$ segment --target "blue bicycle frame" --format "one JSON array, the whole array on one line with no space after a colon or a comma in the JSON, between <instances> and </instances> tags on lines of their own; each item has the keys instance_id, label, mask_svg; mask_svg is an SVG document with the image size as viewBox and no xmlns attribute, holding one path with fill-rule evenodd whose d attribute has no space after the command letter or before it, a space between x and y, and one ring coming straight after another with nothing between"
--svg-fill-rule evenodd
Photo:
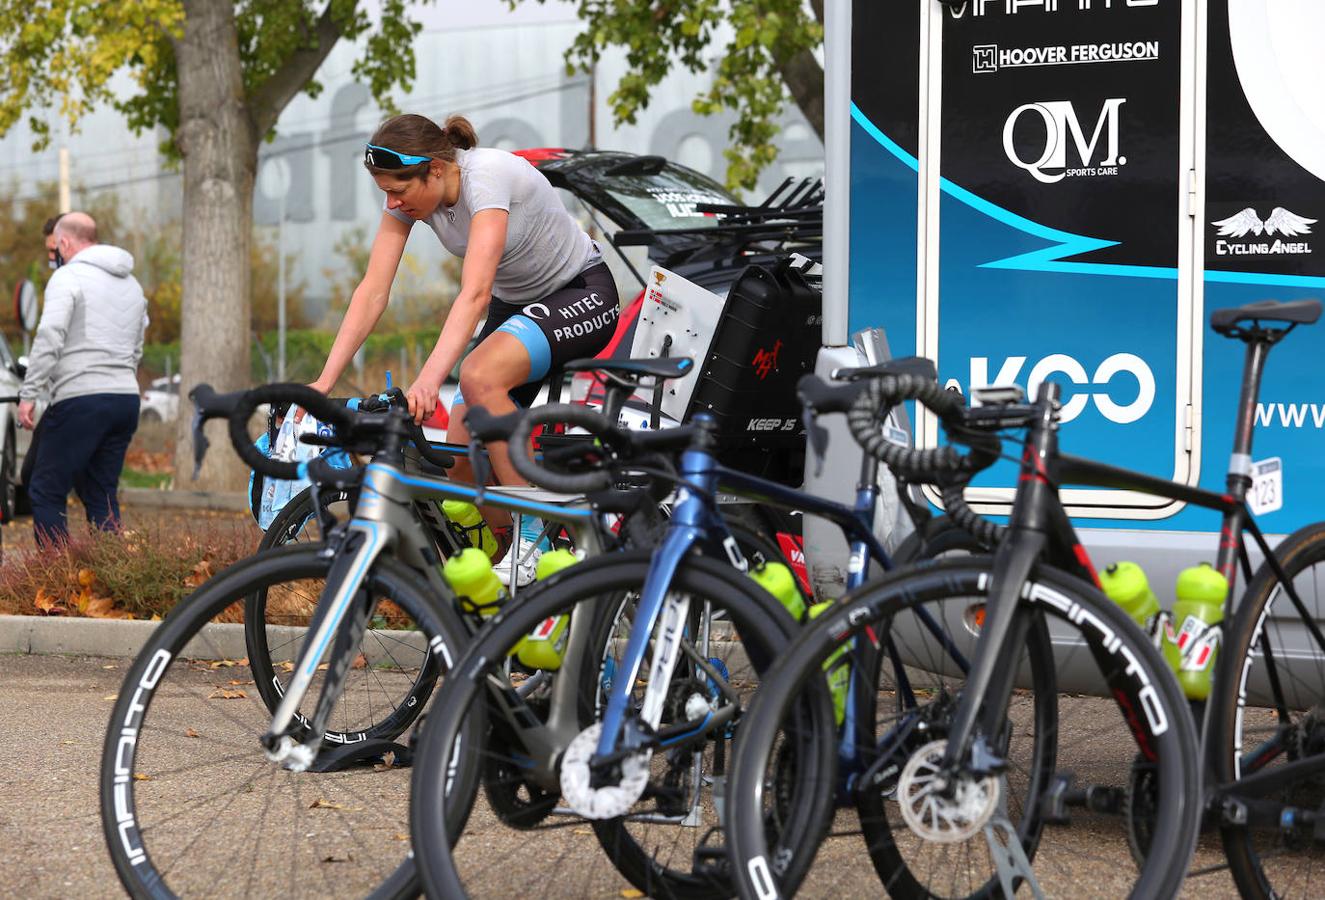
<instances>
[{"instance_id":1,"label":"blue bicycle frame","mask_svg":"<svg viewBox=\"0 0 1325 900\"><path fill-rule=\"evenodd\" d=\"M846 587L852 591L867 581L870 559L888 571L894 563L873 532L873 520L879 493L877 482L878 462L866 455L852 508L721 465L712 453L714 421L706 414L695 415L696 438L681 457L676 499L666 533L655 554L640 595L633 626L604 711L597 753L600 758L610 756L622 743L627 748L638 746L646 739L641 731L625 731L631 691L640 673L648 643L677 570L688 554L697 549L728 559L743 572L747 563L715 507L718 491L823 518L841 527L851 551ZM858 678L852 677L848 691L846 717L838 739L839 793L843 793L864 768L859 749L860 723L855 715ZM923 626L943 645L963 672L969 667L967 661L926 611L917 611ZM897 653L891 651L891 638L885 638L883 650L889 650L903 702L914 707L915 697ZM654 650L667 658L671 652ZM667 636L679 642L680 634Z\"/></svg>"}]
</instances>

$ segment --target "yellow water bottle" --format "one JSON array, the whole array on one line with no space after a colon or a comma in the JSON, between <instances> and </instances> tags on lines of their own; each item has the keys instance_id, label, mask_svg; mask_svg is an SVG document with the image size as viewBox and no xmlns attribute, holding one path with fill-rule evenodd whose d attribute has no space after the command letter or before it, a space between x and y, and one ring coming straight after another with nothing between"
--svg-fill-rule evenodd
<instances>
[{"instance_id":1,"label":"yellow water bottle","mask_svg":"<svg viewBox=\"0 0 1325 900\"><path fill-rule=\"evenodd\" d=\"M443 566L443 577L459 598L461 607L466 612L475 613L486 619L496 613L506 598L505 590L492 568L491 560L482 550L470 547L447 559Z\"/></svg>"},{"instance_id":2,"label":"yellow water bottle","mask_svg":"<svg viewBox=\"0 0 1325 900\"><path fill-rule=\"evenodd\" d=\"M804 599L796 583L795 576L785 564L776 561L763 563L747 572L750 578L779 600L797 622L804 620L805 610Z\"/></svg>"},{"instance_id":3,"label":"yellow water bottle","mask_svg":"<svg viewBox=\"0 0 1325 900\"><path fill-rule=\"evenodd\" d=\"M481 549L491 559L497 554L498 544L496 537L476 506L465 501L447 500L441 503L442 512L452 522L460 528L471 547Z\"/></svg>"},{"instance_id":4,"label":"yellow water bottle","mask_svg":"<svg viewBox=\"0 0 1325 900\"><path fill-rule=\"evenodd\" d=\"M821 667L827 674L826 678L832 698L836 724L840 726L844 722L849 685L851 676L850 663L844 659L851 647L851 642L846 642L831 654ZM810 619L816 618L834 605L834 601L825 601L812 605L809 610Z\"/></svg>"},{"instance_id":5,"label":"yellow water bottle","mask_svg":"<svg viewBox=\"0 0 1325 900\"><path fill-rule=\"evenodd\" d=\"M1166 660L1175 672L1187 698L1193 700L1206 700L1210 693L1215 660L1220 640L1225 601L1229 587L1225 576L1205 562L1200 565L1184 569L1179 575L1176 583L1172 625L1165 629L1163 652Z\"/></svg>"},{"instance_id":6,"label":"yellow water bottle","mask_svg":"<svg viewBox=\"0 0 1325 900\"><path fill-rule=\"evenodd\" d=\"M1150 586L1143 570L1135 563L1123 561L1109 566L1098 575L1103 592L1147 633L1156 648L1160 648L1165 625L1169 615L1162 611L1157 598Z\"/></svg>"},{"instance_id":7,"label":"yellow water bottle","mask_svg":"<svg viewBox=\"0 0 1325 900\"><path fill-rule=\"evenodd\" d=\"M531 668L555 671L561 666L568 637L569 613L546 618L518 643L515 654L522 665ZM579 558L570 550L558 549L544 553L540 556L536 569L536 580L541 581L579 562Z\"/></svg>"}]
</instances>

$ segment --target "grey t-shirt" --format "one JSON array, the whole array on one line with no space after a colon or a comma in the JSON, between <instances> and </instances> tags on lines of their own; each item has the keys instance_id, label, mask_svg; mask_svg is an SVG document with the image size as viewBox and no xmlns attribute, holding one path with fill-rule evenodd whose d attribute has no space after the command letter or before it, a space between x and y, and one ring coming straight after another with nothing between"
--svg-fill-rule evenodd
<instances>
[{"instance_id":1,"label":"grey t-shirt","mask_svg":"<svg viewBox=\"0 0 1325 900\"><path fill-rule=\"evenodd\" d=\"M456 159L461 171L459 201L452 207L441 206L425 220L449 252L463 258L467 248L472 216L485 209L501 209L509 212L506 242L495 276L493 294L506 302L521 303L533 302L561 288L587 267L602 260L594 243L567 212L547 179L528 161L509 152L492 148L456 150ZM401 211L387 209L388 214L410 225L415 221Z\"/></svg>"}]
</instances>

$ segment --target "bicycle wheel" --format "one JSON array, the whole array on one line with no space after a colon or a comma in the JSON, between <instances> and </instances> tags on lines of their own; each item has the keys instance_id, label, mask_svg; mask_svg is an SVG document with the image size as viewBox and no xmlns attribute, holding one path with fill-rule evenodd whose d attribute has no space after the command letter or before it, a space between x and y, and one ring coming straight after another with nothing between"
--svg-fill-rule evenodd
<instances>
[{"instance_id":1,"label":"bicycle wheel","mask_svg":"<svg viewBox=\"0 0 1325 900\"><path fill-rule=\"evenodd\" d=\"M313 487L309 486L289 500L272 521L259 544L259 552L292 543L321 541L322 537L313 502ZM350 497L347 491L327 487L322 489L319 498L323 508L328 508L337 514L338 519L348 518Z\"/></svg>"},{"instance_id":2,"label":"bicycle wheel","mask_svg":"<svg viewBox=\"0 0 1325 900\"><path fill-rule=\"evenodd\" d=\"M1176 893L1194 845L1200 808L1194 729L1173 677L1139 630L1099 592L1061 573L1042 568L1033 573L1015 624L1028 637L1004 663L1018 673L997 733L978 736L995 759L994 774L957 773L946 791L935 788L947 730L961 697L965 669L984 622L984 600L994 564L988 557L966 557L898 571L843 598L793 642L760 688L735 748L729 806L731 865L742 898L841 896L885 890L897 897L996 897L1032 880L1048 896L1078 892L1083 883L1108 896L1165 897ZM861 753L848 789L856 799L874 868L869 884L851 880L857 870L836 866L799 880L817 849L771 839L762 825L779 738L787 732L785 718L807 686L822 683L845 666L860 686L859 673L882 671L861 702L878 712L872 744ZM1147 759L1154 796L1147 821L1154 835L1151 855L1138 871L1132 870L1122 807L1138 758ZM1071 809L1072 828L1050 837L1042 828L1057 796L1069 795L1068 771L1079 784L1095 785L1096 811ZM885 654L879 671L866 665L867 648ZM836 780L804 788L831 796ZM1058 688L1097 695L1055 698ZM852 831L840 813L837 830Z\"/></svg>"},{"instance_id":3,"label":"bicycle wheel","mask_svg":"<svg viewBox=\"0 0 1325 900\"><path fill-rule=\"evenodd\" d=\"M1221 786L1249 812L1245 825L1234 825L1226 814L1221 836L1232 875L1244 898L1316 896L1325 867L1325 847L1316 841L1310 820L1325 803L1325 650L1314 638L1307 623L1269 566L1263 564L1252 578L1226 633L1227 645L1218 664L1211 713L1211 746L1215 773ZM1325 616L1325 523L1315 523L1292 534L1276 548L1275 555L1316 627ZM1239 780L1257 774L1271 775L1293 763L1310 770L1289 778L1278 789L1239 791Z\"/></svg>"},{"instance_id":4,"label":"bicycle wheel","mask_svg":"<svg viewBox=\"0 0 1325 900\"><path fill-rule=\"evenodd\" d=\"M258 739L270 727L271 713L251 686L253 678L244 660L243 617L246 597L255 591L317 593L333 561L315 544L281 548L248 558L220 573L179 605L155 631L131 666L114 707L101 760L100 801L104 835L121 882L133 897L206 896L341 895L410 896L418 887L408 855L406 771L382 764L327 773L293 772L268 760ZM376 683L379 698L398 698L423 677L434 681L464 633L448 608L434 607L420 578L391 559L380 559L370 572L361 595L379 609L390 604L411 618L414 628L370 627L381 639L350 671L349 688L332 711L332 722L359 715L358 706L380 702L356 681ZM320 693L323 675L316 674L309 693Z\"/></svg>"},{"instance_id":5,"label":"bicycle wheel","mask_svg":"<svg viewBox=\"0 0 1325 900\"><path fill-rule=\"evenodd\" d=\"M673 666L661 716L652 751L626 754L615 768L590 774L587 758L601 725L594 713L607 683L628 673L622 661L638 591L651 563L647 550L598 557L561 573L513 609L503 610L457 667L464 676L446 682L423 728L412 791L412 837L425 885L431 897L583 897L618 893L630 884L649 897L727 897L732 890L722 845L721 820L728 744L759 675L779 653L795 625L775 600L730 567L702 558L688 558L672 583L672 626L683 630L682 650ZM562 671L511 680L506 673L508 654L539 622L569 613L573 640L595 634L583 659L567 658ZM476 808L469 820L484 826L477 835L446 834L442 818L453 815L442 793L455 768L506 776L508 796L519 795L525 816L494 808L490 788L486 809ZM494 724L485 744L462 752L481 757L480 763L465 763L438 750L451 747L470 714L479 709ZM800 760L807 774L828 755ZM654 638L669 626L666 612L654 627ZM492 832L494 822L508 824L512 830ZM449 796L465 796L470 792L452 787ZM638 719L632 702L627 719ZM787 816L799 825L809 817Z\"/></svg>"}]
</instances>

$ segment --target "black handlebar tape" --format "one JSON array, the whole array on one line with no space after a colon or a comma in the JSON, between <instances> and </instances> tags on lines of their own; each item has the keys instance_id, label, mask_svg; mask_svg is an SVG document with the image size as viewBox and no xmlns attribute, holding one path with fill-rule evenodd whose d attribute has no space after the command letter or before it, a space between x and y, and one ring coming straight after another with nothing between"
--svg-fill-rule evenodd
<instances>
[{"instance_id":1,"label":"black handlebar tape","mask_svg":"<svg viewBox=\"0 0 1325 900\"><path fill-rule=\"evenodd\" d=\"M982 543L992 547L1001 541L1007 529L978 514L964 500L964 489L969 483L969 477L944 485L941 492L943 507L951 519Z\"/></svg>"},{"instance_id":2,"label":"black handlebar tape","mask_svg":"<svg viewBox=\"0 0 1325 900\"><path fill-rule=\"evenodd\" d=\"M331 426L342 436L348 432L354 421L354 413L316 390L301 384L276 384L258 387L241 395L229 416L229 432L232 444L240 457L250 468L264 476L280 480L292 480L299 477L299 464L272 460L258 450L248 432L248 420L259 405L286 403L298 406L320 421Z\"/></svg>"},{"instance_id":3,"label":"black handlebar tape","mask_svg":"<svg viewBox=\"0 0 1325 900\"><path fill-rule=\"evenodd\" d=\"M867 382L866 388L854 401L847 413L848 426L853 436L865 451L893 469L918 474L917 480L927 480L925 473L933 475L971 471L968 458L948 446L922 450L894 445L879 432L878 417L882 411L911 398L935 412L946 424L959 422L964 403L960 395L944 389L938 382L909 375L887 375Z\"/></svg>"},{"instance_id":4,"label":"black handlebar tape","mask_svg":"<svg viewBox=\"0 0 1325 900\"><path fill-rule=\"evenodd\" d=\"M218 394L210 384L200 383L189 392L189 397L197 411L204 420L215 418L228 418L245 393L241 391L227 394Z\"/></svg>"},{"instance_id":5,"label":"black handlebar tape","mask_svg":"<svg viewBox=\"0 0 1325 900\"><path fill-rule=\"evenodd\" d=\"M450 469L454 464L454 456L450 453L445 453L433 450L429 441L421 427L412 418L407 420L407 428L410 434L410 438L422 459L441 469Z\"/></svg>"},{"instance_id":6,"label":"black handlebar tape","mask_svg":"<svg viewBox=\"0 0 1325 900\"><path fill-rule=\"evenodd\" d=\"M464 423L470 434L485 443L509 441L525 413L522 409L503 415L494 415L481 406L472 406L467 409Z\"/></svg>"},{"instance_id":7,"label":"black handlebar tape","mask_svg":"<svg viewBox=\"0 0 1325 900\"><path fill-rule=\"evenodd\" d=\"M606 490L614 484L612 475L604 470L575 474L553 472L535 462L529 455L528 450L533 429L540 424L564 423L587 430L592 434L610 439L617 437L608 419L595 409L581 405L563 404L548 404L530 410L524 414L511 434L508 445L509 454L513 466L519 474L531 483L549 490L571 494Z\"/></svg>"}]
</instances>

